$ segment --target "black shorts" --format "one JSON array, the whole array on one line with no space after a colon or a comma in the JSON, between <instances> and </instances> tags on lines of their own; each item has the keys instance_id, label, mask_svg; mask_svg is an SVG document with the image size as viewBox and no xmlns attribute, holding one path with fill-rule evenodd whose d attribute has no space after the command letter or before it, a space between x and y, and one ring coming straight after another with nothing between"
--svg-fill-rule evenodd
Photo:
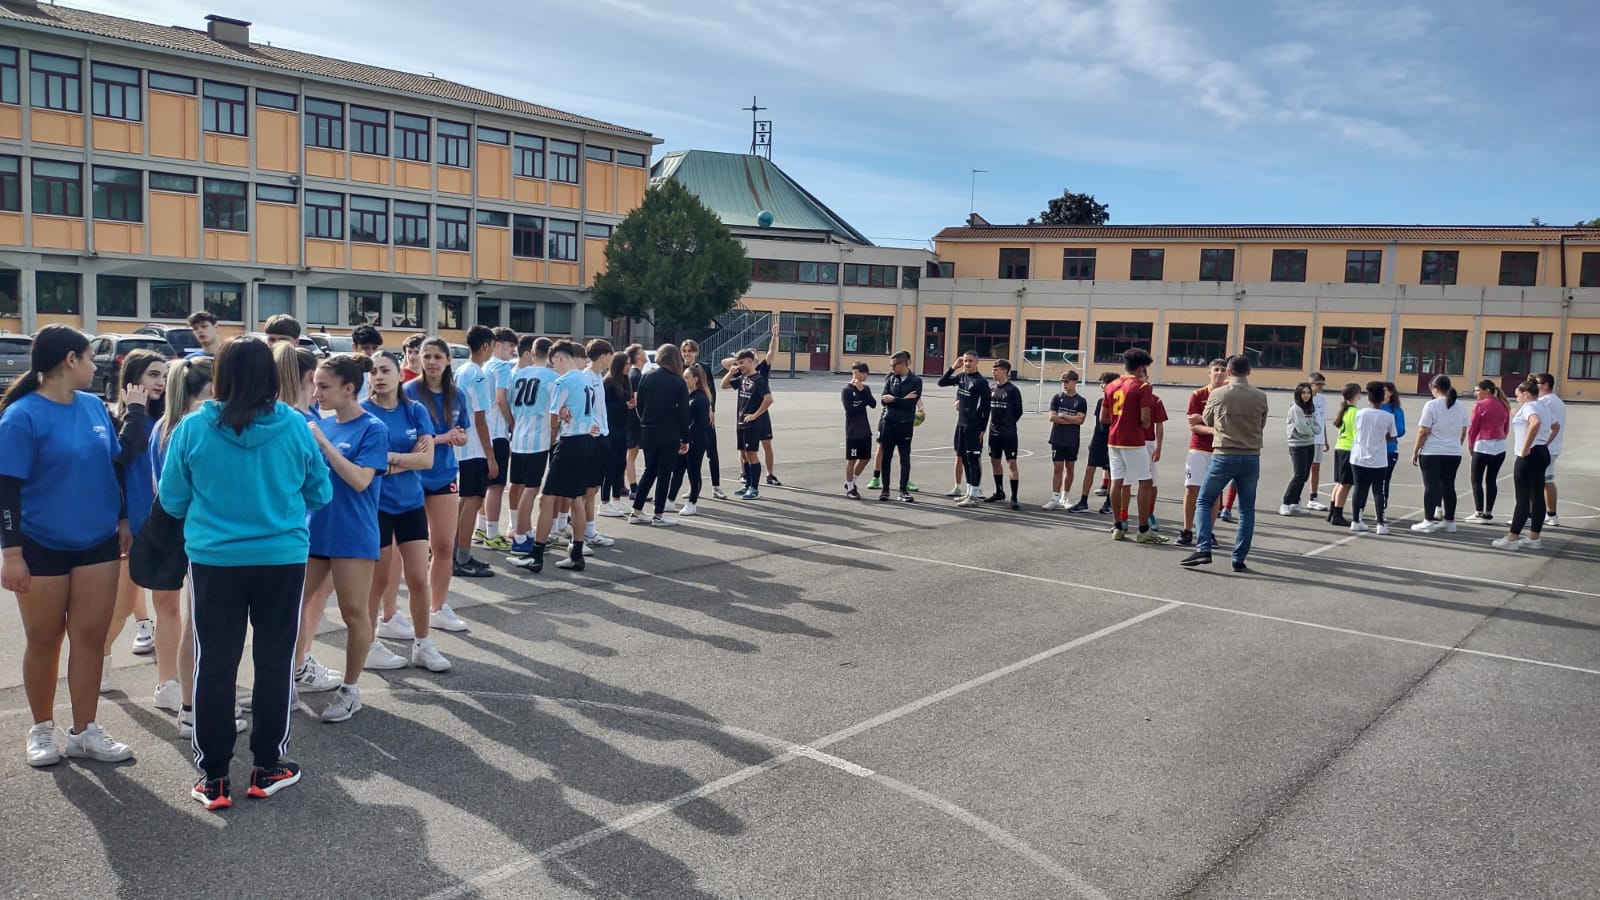
<instances>
[{"instance_id":1,"label":"black shorts","mask_svg":"<svg viewBox=\"0 0 1600 900\"><path fill-rule=\"evenodd\" d=\"M763 416L761 420L751 424L739 426L736 431L736 443L739 450L745 452L754 452L760 449L761 442L772 440L772 433L768 417Z\"/></svg>"},{"instance_id":2,"label":"black shorts","mask_svg":"<svg viewBox=\"0 0 1600 900\"><path fill-rule=\"evenodd\" d=\"M510 442L508 438L497 438L492 440L494 458L498 468L496 475L488 480L489 486L506 486L508 479L511 455Z\"/></svg>"},{"instance_id":3,"label":"black shorts","mask_svg":"<svg viewBox=\"0 0 1600 900\"><path fill-rule=\"evenodd\" d=\"M1051 444L1051 457L1053 462L1076 462L1079 455L1079 446L1076 442L1072 444Z\"/></svg>"},{"instance_id":4,"label":"black shorts","mask_svg":"<svg viewBox=\"0 0 1600 900\"><path fill-rule=\"evenodd\" d=\"M1349 462L1351 451L1345 450L1335 450L1334 454L1335 484L1354 486L1354 477L1353 470Z\"/></svg>"},{"instance_id":5,"label":"black shorts","mask_svg":"<svg viewBox=\"0 0 1600 900\"><path fill-rule=\"evenodd\" d=\"M1110 465L1108 441L1108 437L1102 433L1098 433L1092 438L1087 459L1087 466L1091 468L1109 469Z\"/></svg>"},{"instance_id":6,"label":"black shorts","mask_svg":"<svg viewBox=\"0 0 1600 900\"><path fill-rule=\"evenodd\" d=\"M438 488L424 488L425 497L441 496L448 495L455 495L457 492L457 485L453 482Z\"/></svg>"},{"instance_id":7,"label":"black shorts","mask_svg":"<svg viewBox=\"0 0 1600 900\"><path fill-rule=\"evenodd\" d=\"M952 445L954 452L962 454L977 454L982 452L983 429L976 427L957 425L952 440Z\"/></svg>"},{"instance_id":8,"label":"black shorts","mask_svg":"<svg viewBox=\"0 0 1600 900\"><path fill-rule=\"evenodd\" d=\"M642 424L637 415L630 411L625 430L627 449L631 450L640 448L642 443Z\"/></svg>"},{"instance_id":9,"label":"black shorts","mask_svg":"<svg viewBox=\"0 0 1600 900\"><path fill-rule=\"evenodd\" d=\"M63 550L48 547L33 540L24 533L19 533L22 556L32 577L53 577L69 575L73 569L116 561L121 558L120 540L117 534L98 544L80 550Z\"/></svg>"},{"instance_id":10,"label":"black shorts","mask_svg":"<svg viewBox=\"0 0 1600 900\"><path fill-rule=\"evenodd\" d=\"M590 447L584 460L584 480L586 489L598 488L604 483L607 463L614 453L612 441L622 441L624 436L617 434L586 437Z\"/></svg>"},{"instance_id":11,"label":"black shorts","mask_svg":"<svg viewBox=\"0 0 1600 900\"><path fill-rule=\"evenodd\" d=\"M597 439L587 435L573 435L559 439L550 453L548 466L541 492L547 497L577 498L585 495L588 487L588 470L591 458L603 457L602 448L597 446Z\"/></svg>"},{"instance_id":12,"label":"black shorts","mask_svg":"<svg viewBox=\"0 0 1600 900\"><path fill-rule=\"evenodd\" d=\"M510 483L528 488L538 489L542 484L549 457L549 451L526 454L512 453L510 467Z\"/></svg>"},{"instance_id":13,"label":"black shorts","mask_svg":"<svg viewBox=\"0 0 1600 900\"><path fill-rule=\"evenodd\" d=\"M378 521L380 540L380 549L388 547L392 542L401 545L417 541L427 542L429 536L427 515L425 507L418 507L412 510L396 514L378 512Z\"/></svg>"},{"instance_id":14,"label":"black shorts","mask_svg":"<svg viewBox=\"0 0 1600 900\"><path fill-rule=\"evenodd\" d=\"M464 459L459 462L458 485L458 494L463 498L483 498L489 485L488 470L488 461L484 459Z\"/></svg>"},{"instance_id":15,"label":"black shorts","mask_svg":"<svg viewBox=\"0 0 1600 900\"><path fill-rule=\"evenodd\" d=\"M858 438L847 438L845 444L845 455L847 460L863 460L872 458L872 439L868 436Z\"/></svg>"},{"instance_id":16,"label":"black shorts","mask_svg":"<svg viewBox=\"0 0 1600 900\"><path fill-rule=\"evenodd\" d=\"M1002 435L991 433L988 438L989 444L989 455L991 459L1000 459L1003 455L1006 460L1015 460L1018 455L1018 435L1014 434L1008 435Z\"/></svg>"}]
</instances>

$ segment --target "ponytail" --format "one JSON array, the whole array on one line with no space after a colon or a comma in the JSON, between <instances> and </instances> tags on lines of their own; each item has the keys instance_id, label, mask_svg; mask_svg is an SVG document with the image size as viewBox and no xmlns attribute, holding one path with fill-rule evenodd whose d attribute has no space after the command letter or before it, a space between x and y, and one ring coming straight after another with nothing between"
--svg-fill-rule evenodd
<instances>
[{"instance_id":1,"label":"ponytail","mask_svg":"<svg viewBox=\"0 0 1600 900\"><path fill-rule=\"evenodd\" d=\"M1341 395L1343 399L1336 419L1342 424L1346 413L1356 405L1355 401L1360 395L1362 391L1362 385L1350 381L1343 386Z\"/></svg>"},{"instance_id":2,"label":"ponytail","mask_svg":"<svg viewBox=\"0 0 1600 900\"><path fill-rule=\"evenodd\" d=\"M52 324L44 327L35 334L31 349L29 371L12 383L0 400L0 412L39 389L44 376L64 363L69 356L82 355L89 347L89 338L78 330L62 324Z\"/></svg>"},{"instance_id":3,"label":"ponytail","mask_svg":"<svg viewBox=\"0 0 1600 900\"><path fill-rule=\"evenodd\" d=\"M320 368L328 371L346 385L360 386L364 377L372 371L373 364L370 358L360 354L344 353L327 358L321 362Z\"/></svg>"},{"instance_id":4,"label":"ponytail","mask_svg":"<svg viewBox=\"0 0 1600 900\"><path fill-rule=\"evenodd\" d=\"M178 360L168 371L165 407L161 421L163 450L180 422L189 412L191 407L206 387L212 384L212 361L206 357Z\"/></svg>"},{"instance_id":5,"label":"ponytail","mask_svg":"<svg viewBox=\"0 0 1600 900\"><path fill-rule=\"evenodd\" d=\"M1477 386L1480 390L1483 390L1496 399L1509 411L1511 407L1510 401L1498 384L1493 381L1488 379L1484 379L1479 382Z\"/></svg>"},{"instance_id":6,"label":"ponytail","mask_svg":"<svg viewBox=\"0 0 1600 900\"><path fill-rule=\"evenodd\" d=\"M1431 389L1445 394L1447 408L1453 408L1458 399L1458 392L1453 387L1448 375L1438 374L1430 382Z\"/></svg>"}]
</instances>

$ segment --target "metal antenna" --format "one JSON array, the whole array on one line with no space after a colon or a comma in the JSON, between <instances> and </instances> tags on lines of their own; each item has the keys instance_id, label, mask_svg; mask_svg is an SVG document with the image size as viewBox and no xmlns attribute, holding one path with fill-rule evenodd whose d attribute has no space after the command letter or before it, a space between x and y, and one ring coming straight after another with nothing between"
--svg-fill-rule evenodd
<instances>
[{"instance_id":1,"label":"metal antenna","mask_svg":"<svg viewBox=\"0 0 1600 900\"><path fill-rule=\"evenodd\" d=\"M754 156L763 153L770 161L771 155L772 120L758 120L757 114L768 109L758 105L757 98L753 95L751 107L741 108L752 113L752 141L749 153Z\"/></svg>"},{"instance_id":2,"label":"metal antenna","mask_svg":"<svg viewBox=\"0 0 1600 900\"><path fill-rule=\"evenodd\" d=\"M988 174L988 170L983 170L975 168L971 168L971 193L969 205L969 215L975 212L975 188L977 175L982 174Z\"/></svg>"}]
</instances>

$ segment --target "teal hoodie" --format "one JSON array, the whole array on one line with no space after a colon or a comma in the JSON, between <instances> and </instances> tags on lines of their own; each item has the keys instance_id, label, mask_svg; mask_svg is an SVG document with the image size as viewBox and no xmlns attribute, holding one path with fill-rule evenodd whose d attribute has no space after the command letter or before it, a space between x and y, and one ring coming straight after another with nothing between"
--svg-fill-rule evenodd
<instances>
[{"instance_id":1,"label":"teal hoodie","mask_svg":"<svg viewBox=\"0 0 1600 900\"><path fill-rule=\"evenodd\" d=\"M231 567L304 564L308 554L307 512L325 506L332 496L329 470L302 414L280 401L271 412L259 417L241 434L220 423L221 404L210 400L195 413L184 418L173 432L167 448L157 493L165 510L183 521L186 550L191 561L205 565Z\"/></svg>"}]
</instances>

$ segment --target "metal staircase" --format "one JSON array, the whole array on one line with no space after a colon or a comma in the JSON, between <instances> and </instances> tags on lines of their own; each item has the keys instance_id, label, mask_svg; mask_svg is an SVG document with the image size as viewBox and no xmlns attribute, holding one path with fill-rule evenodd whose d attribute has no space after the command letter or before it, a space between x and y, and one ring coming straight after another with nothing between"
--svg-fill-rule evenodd
<instances>
[{"instance_id":1,"label":"metal staircase","mask_svg":"<svg viewBox=\"0 0 1600 900\"><path fill-rule=\"evenodd\" d=\"M770 335L772 314L747 309L741 306L719 317L721 328L701 342L701 358L714 372L719 371L722 360L747 347L757 347L758 343Z\"/></svg>"}]
</instances>

